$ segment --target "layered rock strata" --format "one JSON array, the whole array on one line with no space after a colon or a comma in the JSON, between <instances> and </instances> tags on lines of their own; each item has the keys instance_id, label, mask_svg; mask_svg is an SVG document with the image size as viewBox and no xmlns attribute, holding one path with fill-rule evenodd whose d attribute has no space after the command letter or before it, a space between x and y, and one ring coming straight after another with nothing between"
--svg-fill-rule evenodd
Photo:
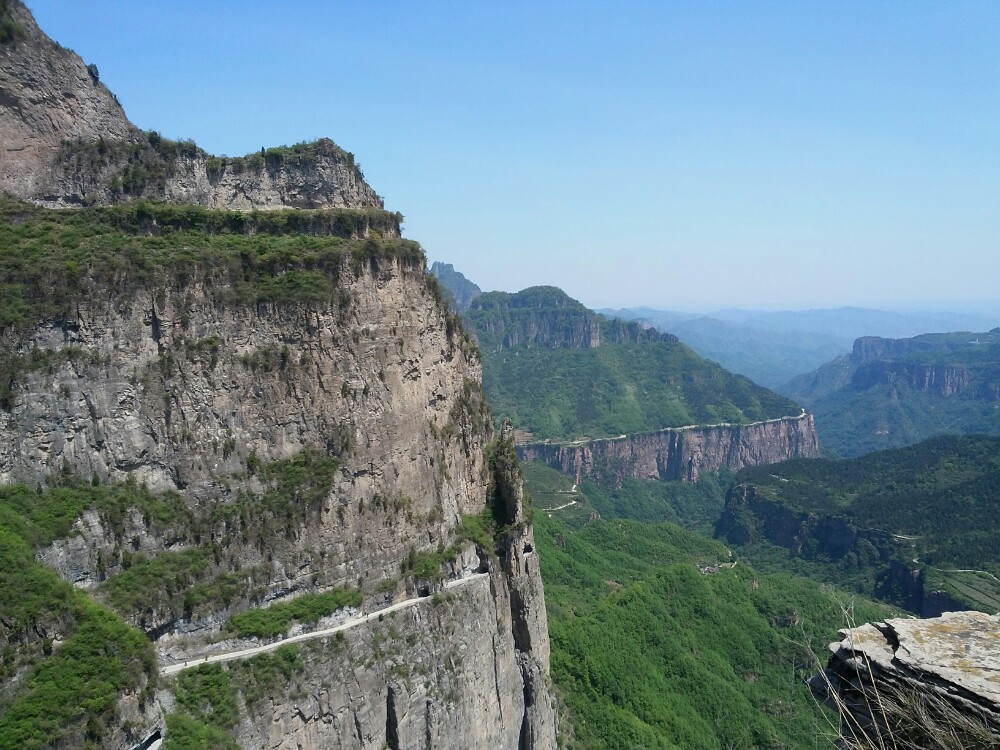
<instances>
[{"instance_id":1,"label":"layered rock strata","mask_svg":"<svg viewBox=\"0 0 1000 750\"><path fill-rule=\"evenodd\" d=\"M845 746L938 747L1000 748L1000 616L968 611L947 613L935 619L894 619L841 631L839 641L831 644L832 657L825 672L809 681L813 689L840 710Z\"/></svg>"},{"instance_id":2,"label":"layered rock strata","mask_svg":"<svg viewBox=\"0 0 1000 750\"><path fill-rule=\"evenodd\" d=\"M526 461L539 461L577 479L599 473L620 483L624 478L697 481L700 472L769 464L796 458L817 457L820 450L811 414L740 425L695 426L665 429L656 432L568 443L528 443L518 446L518 457Z\"/></svg>"},{"instance_id":3,"label":"layered rock strata","mask_svg":"<svg viewBox=\"0 0 1000 750\"><path fill-rule=\"evenodd\" d=\"M185 284L80 302L73 319L41 321L17 346L22 355L46 353L55 366L25 372L8 411L0 412L0 481L42 484L61 474L92 478L98 483L130 481L157 491L179 491L193 514L213 505L222 510L261 490L247 466L291 459L308 451L336 454L339 465L320 508L303 510L282 535L263 542L221 520L205 529L223 548L219 569L258 570L268 599L337 586L358 588L374 597L383 581L395 578L410 549L433 551L447 545L460 518L484 509L487 478L483 461L486 415L479 391L480 370L460 332L450 332L447 311L435 301L421 269L386 263L379 270L341 271L341 297L350 304L241 306L222 303L226 292L194 274ZM463 661L456 663L448 712L427 697L372 675L359 675L353 699L369 705L377 696L365 691L374 680L379 704L393 690L398 712L417 717L415 703L402 707L403 694L420 703L436 747L461 747L470 725L485 733L485 747L554 747L554 716L546 685L547 639L541 581L531 555L531 531L523 526L504 548L489 583L468 609L459 603L424 628L444 642L463 631ZM190 547L192 533L180 523L153 529L137 511L117 530L91 512L77 523L73 536L45 551L42 558L77 585L92 586L121 570L125 551L153 556ZM228 612L204 613L193 619L172 610L139 612L128 619L172 650L186 636L204 637L218 631ZM358 740L342 739L343 747L382 747L366 729ZM434 662L441 653L413 650L413 659ZM490 689L469 686L484 673L493 676ZM247 719L270 727L271 716ZM534 740L517 746L521 731ZM251 603L236 600L229 612ZM464 731L446 740L467 719ZM488 636L473 637L485 626Z\"/></svg>"},{"instance_id":4,"label":"layered rock strata","mask_svg":"<svg viewBox=\"0 0 1000 750\"><path fill-rule=\"evenodd\" d=\"M181 260L163 265L100 267L97 261L74 270L70 302L1 330L0 483L47 487L62 483L122 487L148 505L110 514L93 507L76 520L70 535L38 551L38 558L105 603L116 577L133 565L198 552L201 566L183 586L232 584L227 595L182 602L177 590L155 591L133 611L118 612L155 642L162 665L226 649L224 624L233 614L336 588L357 591L366 612L414 599L413 607L353 626L343 640L309 642L301 675L261 699L240 695L236 738L244 748L367 748L438 747L555 748L555 714L548 688L548 645L544 601L531 530L517 508L501 536L471 544L460 529L465 517L484 513L490 476L483 456L492 421L481 392L478 353L424 271L425 259L413 242L396 252L378 238L397 235L399 216L378 218L387 232L358 229L382 204L350 156L328 140L234 159L213 158L193 146L135 130L94 69L44 36L19 0L0 2L8 38L0 42L0 190L33 203L61 207L161 198L214 209L351 208L361 217L329 232L318 226L304 246L323 255L313 266L291 251L262 276L256 266L266 234L294 234L297 220L175 210L178 226L117 226L96 216L92 230L139 251L172 243ZM101 745L110 748L148 747L171 732L163 717L177 708L170 677L150 705L124 695ZM232 234L225 242L247 248L222 260L192 253L179 233ZM303 218L337 223L335 211ZM34 208L16 220L45 222ZM275 293L261 296L252 287L262 280ZM441 578L464 582L446 589Z\"/></svg>"}]
</instances>

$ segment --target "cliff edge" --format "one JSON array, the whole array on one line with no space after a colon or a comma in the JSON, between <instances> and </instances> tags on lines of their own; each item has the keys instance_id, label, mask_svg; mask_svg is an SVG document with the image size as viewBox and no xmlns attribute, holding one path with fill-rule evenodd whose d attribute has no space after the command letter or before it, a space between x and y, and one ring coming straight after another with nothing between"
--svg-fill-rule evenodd
<instances>
[{"instance_id":1,"label":"cliff edge","mask_svg":"<svg viewBox=\"0 0 1000 750\"><path fill-rule=\"evenodd\" d=\"M0 134L3 138L0 211L0 645L0 746L147 748L158 744L254 748L555 748L555 710L548 686L548 640L542 587L530 525L523 516L517 467L486 460L494 425L482 392L478 350L440 295L418 244L399 238L399 216L386 212L350 157L328 140L229 160L134 129L94 69L44 36L20 1L0 2ZM95 669L107 679L80 682Z\"/></svg>"}]
</instances>

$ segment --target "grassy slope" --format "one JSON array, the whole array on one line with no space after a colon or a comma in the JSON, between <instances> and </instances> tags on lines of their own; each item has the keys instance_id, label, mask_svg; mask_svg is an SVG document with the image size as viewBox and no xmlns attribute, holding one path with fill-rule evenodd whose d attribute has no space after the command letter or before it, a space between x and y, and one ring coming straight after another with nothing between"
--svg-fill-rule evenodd
<instances>
[{"instance_id":1,"label":"grassy slope","mask_svg":"<svg viewBox=\"0 0 1000 750\"><path fill-rule=\"evenodd\" d=\"M423 254L416 242L381 236L395 231L395 216L384 211L339 209L308 211L282 211L249 214L144 202L69 211L46 210L0 197L0 330L29 326L41 319L67 313L74 301L95 291L124 294L150 282L178 284L199 272L227 285L227 300L235 302L315 302L333 299L345 259L358 266L396 258L406 265L422 268ZM364 239L355 238L366 231L370 235Z\"/></svg>"}]
</instances>

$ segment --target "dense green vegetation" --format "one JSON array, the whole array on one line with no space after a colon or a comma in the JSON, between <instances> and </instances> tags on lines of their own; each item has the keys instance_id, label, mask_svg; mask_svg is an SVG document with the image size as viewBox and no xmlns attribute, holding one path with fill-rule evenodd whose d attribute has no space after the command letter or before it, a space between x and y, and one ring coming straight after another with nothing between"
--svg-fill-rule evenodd
<instances>
[{"instance_id":1,"label":"dense green vegetation","mask_svg":"<svg viewBox=\"0 0 1000 750\"><path fill-rule=\"evenodd\" d=\"M483 356L483 386L495 413L510 417L517 427L531 431L537 439L558 440L626 434L694 424L743 423L798 414L801 410L795 403L699 357L671 335L644 329L636 323L602 318L554 287L534 287L515 294L493 292L477 296L462 317L477 336Z\"/></svg>"},{"instance_id":2,"label":"dense green vegetation","mask_svg":"<svg viewBox=\"0 0 1000 750\"><path fill-rule=\"evenodd\" d=\"M786 575L759 575L747 566L718 567L730 557L719 544L669 524L643 524L622 520L590 522L578 531L539 512L535 530L545 586L552 651L552 675L570 712L570 748L655 748L814 747L819 736L833 733L802 680L815 671L831 635L846 622L840 600L834 593L804 579ZM855 601L853 614L859 621L885 616L885 609ZM702 574L696 565L709 566L714 573Z\"/></svg>"},{"instance_id":3,"label":"dense green vegetation","mask_svg":"<svg viewBox=\"0 0 1000 750\"><path fill-rule=\"evenodd\" d=\"M293 623L312 624L341 608L350 606L355 607L361 605L362 597L361 591L336 588L322 593L301 595L289 601L276 603L264 608L251 609L234 615L226 622L226 630L240 637L269 638L284 634Z\"/></svg>"},{"instance_id":4,"label":"dense green vegetation","mask_svg":"<svg viewBox=\"0 0 1000 750\"><path fill-rule=\"evenodd\" d=\"M302 669L303 662L295 645L286 645L278 648L275 652L224 665L208 664L183 672L176 678L175 691L178 709L167 717L166 737L163 746L163 750L237 750L238 746L230 732L239 720L240 702L250 707L268 695L284 690Z\"/></svg>"},{"instance_id":5,"label":"dense green vegetation","mask_svg":"<svg viewBox=\"0 0 1000 750\"><path fill-rule=\"evenodd\" d=\"M67 533L74 519L86 508L99 508L113 527L127 507L139 507L150 513L172 513L170 500L161 502L134 488L105 489L86 486L59 487L45 493L17 486L0 488L0 641L5 645L0 672L0 748L49 748L68 738L84 739L98 747L109 723L114 718L116 702L123 692L142 692L142 700L148 700L156 675L152 646L143 634L127 625L35 560L33 549ZM20 669L28 669L27 677L14 681L14 676Z\"/></svg>"},{"instance_id":6,"label":"dense green vegetation","mask_svg":"<svg viewBox=\"0 0 1000 750\"><path fill-rule=\"evenodd\" d=\"M816 425L822 447L833 455L852 457L873 451L909 445L939 434L1000 434L1000 329L982 333L961 332L942 334L927 334L908 339L859 338L852 354L830 362L814 372L795 378L784 391L808 404L816 417Z\"/></svg>"},{"instance_id":7,"label":"dense green vegetation","mask_svg":"<svg viewBox=\"0 0 1000 750\"><path fill-rule=\"evenodd\" d=\"M493 353L483 349L484 389L495 413L509 416L518 426L531 431L537 439L572 439L584 436L596 437L652 431L663 428L698 424L743 423L798 414L801 410L796 404L697 356L682 343L663 342L615 343L584 349L502 349Z\"/></svg>"},{"instance_id":8,"label":"dense green vegetation","mask_svg":"<svg viewBox=\"0 0 1000 750\"><path fill-rule=\"evenodd\" d=\"M530 490L532 503L538 511L561 507L574 500L574 505L558 511L559 518L573 526L579 525L595 510L605 519L618 518L635 520L650 523L668 522L710 535L725 503L725 496L732 474L728 471L701 474L698 482L666 482L654 480L625 479L618 487L608 487L586 479L572 492L573 481L545 464L527 462L520 464Z\"/></svg>"},{"instance_id":9,"label":"dense green vegetation","mask_svg":"<svg viewBox=\"0 0 1000 750\"><path fill-rule=\"evenodd\" d=\"M949 398L900 386L875 385L862 390L846 389L819 399L812 405L817 430L824 452L848 458L879 450L910 445L933 436L948 433L979 434L1000 434L1000 401L958 397Z\"/></svg>"},{"instance_id":10,"label":"dense green vegetation","mask_svg":"<svg viewBox=\"0 0 1000 750\"><path fill-rule=\"evenodd\" d=\"M379 212L341 210L272 212L248 214L144 202L69 211L47 210L0 198L0 330L28 326L43 318L57 318L71 309L74 302L100 288L102 295L127 295L138 287L175 288L200 275L212 279L223 302L239 303L292 302L349 304L349 299L338 293L340 276L352 263L356 270L394 260L409 268L423 268L423 253L416 242L371 234L365 239L352 238L360 226L393 224L392 215ZM312 226L316 234L304 233Z\"/></svg>"},{"instance_id":11,"label":"dense green vegetation","mask_svg":"<svg viewBox=\"0 0 1000 750\"><path fill-rule=\"evenodd\" d=\"M1000 511L995 500L1000 493L1000 438L981 436L943 436L901 449L879 452L848 460L797 460L773 466L743 469L734 481L749 488L749 494L733 493L718 530L731 540L745 542L747 553L774 562L792 550L802 566L814 561L813 574L848 581L867 593L875 593L878 579L889 571L893 559L908 565L917 558L928 576L959 591L970 587L970 581L942 581L942 574L953 569L982 569L995 576L1000 574ZM981 600L967 591L958 599L991 609L990 602L1000 594L1000 586L994 581ZM769 542L787 548L780 554L762 543ZM983 580L972 588L982 588Z\"/></svg>"},{"instance_id":12,"label":"dense green vegetation","mask_svg":"<svg viewBox=\"0 0 1000 750\"><path fill-rule=\"evenodd\" d=\"M213 573L220 548L210 544L177 552L167 551L150 558L142 555L123 552L122 572L109 578L99 589L104 600L123 617L139 616L141 624L155 613L171 612L189 618L229 606L235 599L247 597L258 571L254 570L237 573Z\"/></svg>"}]
</instances>

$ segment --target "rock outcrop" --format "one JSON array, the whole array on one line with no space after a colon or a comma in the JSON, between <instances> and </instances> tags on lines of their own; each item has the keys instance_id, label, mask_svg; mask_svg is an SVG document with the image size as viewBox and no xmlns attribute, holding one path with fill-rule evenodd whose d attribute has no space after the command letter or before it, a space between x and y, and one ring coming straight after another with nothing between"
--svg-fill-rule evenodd
<instances>
[{"instance_id":1,"label":"rock outcrop","mask_svg":"<svg viewBox=\"0 0 1000 750\"><path fill-rule=\"evenodd\" d=\"M172 142L154 132L145 133L130 123L116 97L100 82L98 68L46 37L20 0L5 0L3 12L15 31L0 47L0 191L41 205L67 207L145 199L162 200L228 210L264 210L277 208L382 207L382 201L365 181L353 156L326 139L291 147L262 149L260 153L237 158L213 157L189 142Z\"/></svg>"},{"instance_id":2,"label":"rock outcrop","mask_svg":"<svg viewBox=\"0 0 1000 750\"><path fill-rule=\"evenodd\" d=\"M697 481L700 472L726 468L737 470L744 467L775 463L795 458L817 457L818 444L811 414L742 425L696 426L664 429L656 432L567 443L528 443L518 446L518 457L527 461L539 461L575 478L599 474L617 484L626 478Z\"/></svg>"},{"instance_id":3,"label":"rock outcrop","mask_svg":"<svg viewBox=\"0 0 1000 750\"><path fill-rule=\"evenodd\" d=\"M935 619L894 619L841 631L839 641L830 645L833 654L825 672L809 681L814 690L841 710L842 734L848 743L859 742L865 747L978 748L1000 748L1000 616L968 611L947 613Z\"/></svg>"}]
</instances>

